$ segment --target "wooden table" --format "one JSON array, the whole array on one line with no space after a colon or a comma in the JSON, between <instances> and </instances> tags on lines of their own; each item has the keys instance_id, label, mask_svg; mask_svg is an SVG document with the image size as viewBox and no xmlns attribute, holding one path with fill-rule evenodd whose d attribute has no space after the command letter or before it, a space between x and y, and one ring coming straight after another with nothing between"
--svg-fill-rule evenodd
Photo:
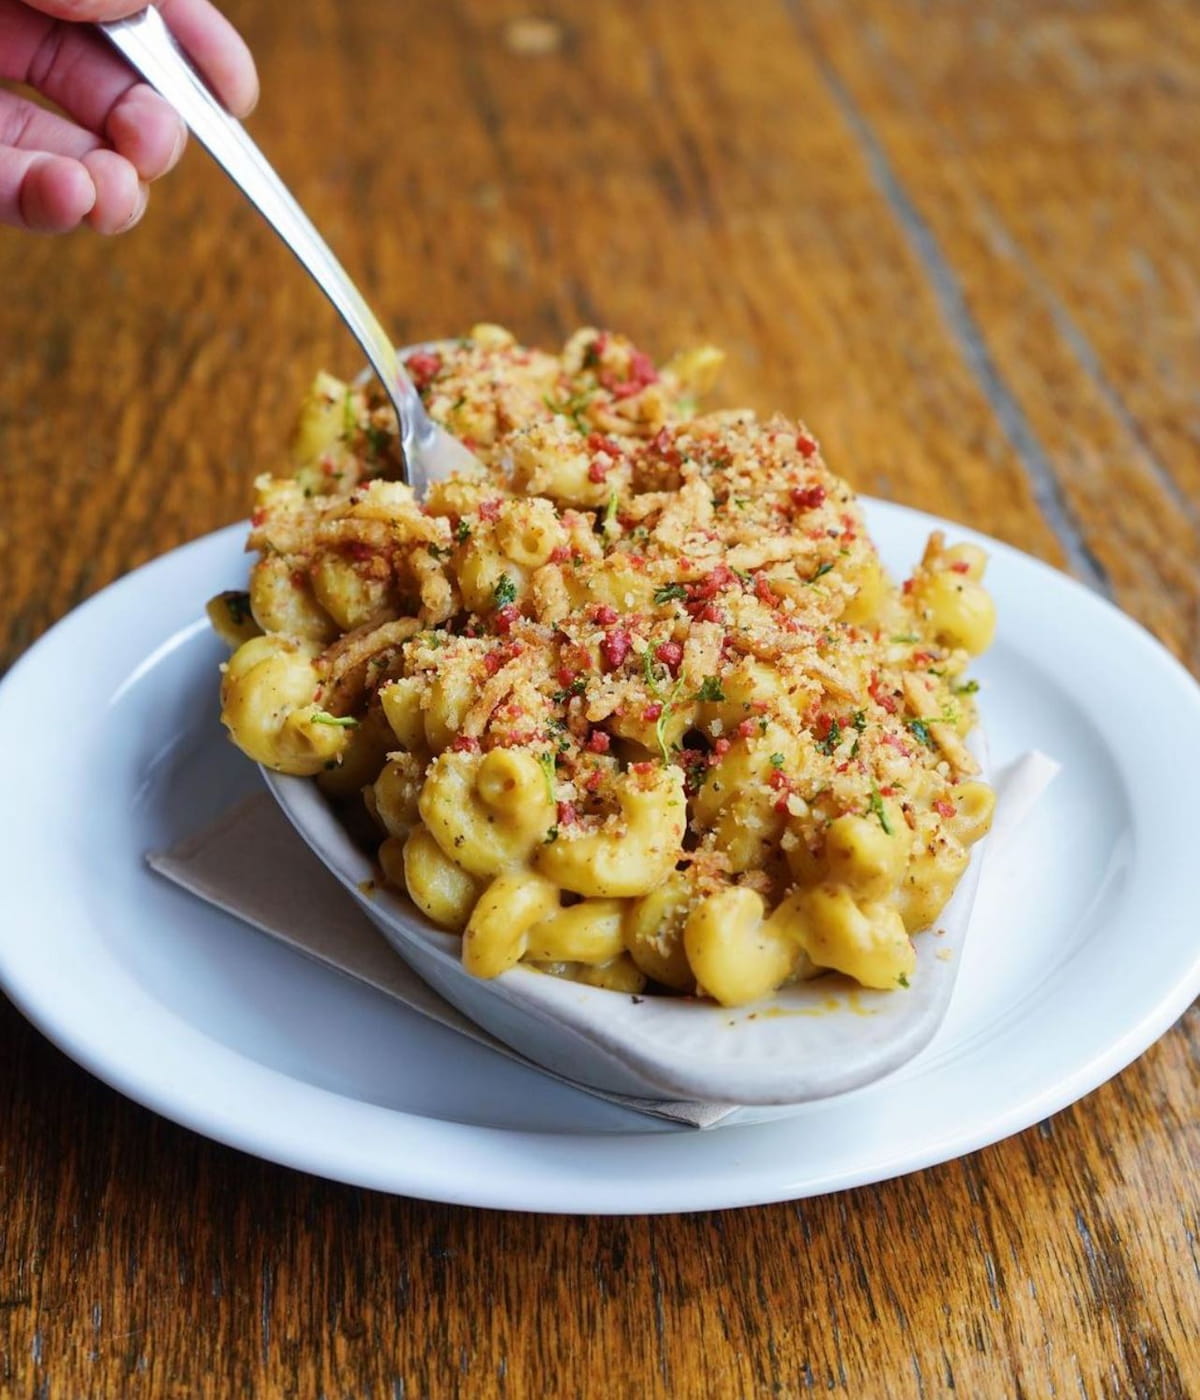
<instances>
[{"instance_id":1,"label":"wooden table","mask_svg":"<svg viewBox=\"0 0 1200 1400\"><path fill-rule=\"evenodd\" d=\"M862 488L963 520L1072 571L1146 624L1190 667L1200 666L1200 235L1200 9L1168 0L955 3L951 0L619 0L614 4L464 0L442 5L229 0L260 61L265 96L251 127L403 342L497 319L533 342L555 343L580 322L621 326L658 354L703 337L729 348L726 399L803 413L821 434L828 459ZM1019 1137L912 1177L799 1204L658 1219L541 1218L444 1207L331 1184L215 1146L121 1098L66 1060L4 1003L0 1013L0 1394L18 1396L803 1395L1185 1396L1200 1385L1196 1010L1116 1080ZM357 356L329 309L202 155L193 152L130 237L49 242L0 234L4 358L0 416L0 647L12 660L60 615L133 566L245 513L252 473L277 461L281 427L317 366L350 372Z\"/></svg>"}]
</instances>

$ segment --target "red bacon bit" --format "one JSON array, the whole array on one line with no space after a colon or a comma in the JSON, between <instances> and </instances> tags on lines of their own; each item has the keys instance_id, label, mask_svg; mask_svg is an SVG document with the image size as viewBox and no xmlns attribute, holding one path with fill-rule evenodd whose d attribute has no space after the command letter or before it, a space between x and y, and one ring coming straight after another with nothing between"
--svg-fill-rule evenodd
<instances>
[{"instance_id":1,"label":"red bacon bit","mask_svg":"<svg viewBox=\"0 0 1200 1400\"><path fill-rule=\"evenodd\" d=\"M560 800L557 804L556 814L557 823L560 827L574 825L578 820L576 809L572 803Z\"/></svg>"},{"instance_id":2,"label":"red bacon bit","mask_svg":"<svg viewBox=\"0 0 1200 1400\"><path fill-rule=\"evenodd\" d=\"M589 736L586 747L590 752L598 754L605 754L609 752L611 742L608 733L599 729L593 729Z\"/></svg>"},{"instance_id":3,"label":"red bacon bit","mask_svg":"<svg viewBox=\"0 0 1200 1400\"><path fill-rule=\"evenodd\" d=\"M520 611L516 604L506 604L495 612L493 619L496 632L502 635L507 635L512 629L521 616Z\"/></svg>"},{"instance_id":4,"label":"red bacon bit","mask_svg":"<svg viewBox=\"0 0 1200 1400\"><path fill-rule=\"evenodd\" d=\"M373 557L373 551L370 545L361 540L351 540L344 543L343 550L346 556L356 562L365 562Z\"/></svg>"},{"instance_id":5,"label":"red bacon bit","mask_svg":"<svg viewBox=\"0 0 1200 1400\"><path fill-rule=\"evenodd\" d=\"M483 658L483 665L485 670L489 676L494 676L503 665L504 661L502 655L498 652L490 652Z\"/></svg>"},{"instance_id":6,"label":"red bacon bit","mask_svg":"<svg viewBox=\"0 0 1200 1400\"><path fill-rule=\"evenodd\" d=\"M442 355L431 352L417 352L409 357L406 362L406 368L417 390L422 392L441 371L443 367Z\"/></svg>"},{"instance_id":7,"label":"red bacon bit","mask_svg":"<svg viewBox=\"0 0 1200 1400\"><path fill-rule=\"evenodd\" d=\"M611 605L598 605L593 612L593 621L602 626L611 626L617 622L619 615Z\"/></svg>"},{"instance_id":8,"label":"red bacon bit","mask_svg":"<svg viewBox=\"0 0 1200 1400\"><path fill-rule=\"evenodd\" d=\"M644 778L655 772L656 766L653 762L647 761L642 761L631 765L630 771L640 777Z\"/></svg>"},{"instance_id":9,"label":"red bacon bit","mask_svg":"<svg viewBox=\"0 0 1200 1400\"><path fill-rule=\"evenodd\" d=\"M658 380L658 375L651 357L644 352L635 350L631 353L627 380L618 381L610 371L599 374L600 382L617 401L631 397Z\"/></svg>"},{"instance_id":10,"label":"red bacon bit","mask_svg":"<svg viewBox=\"0 0 1200 1400\"><path fill-rule=\"evenodd\" d=\"M756 721L748 718L740 722L735 731L738 737L747 739L753 737L757 730L758 726Z\"/></svg>"},{"instance_id":11,"label":"red bacon bit","mask_svg":"<svg viewBox=\"0 0 1200 1400\"><path fill-rule=\"evenodd\" d=\"M956 814L956 808L954 804L946 799L937 799L932 804L934 810L945 819L953 818Z\"/></svg>"},{"instance_id":12,"label":"red bacon bit","mask_svg":"<svg viewBox=\"0 0 1200 1400\"><path fill-rule=\"evenodd\" d=\"M674 674L683 660L683 645L674 641L668 641L659 645L656 649L654 655L660 661Z\"/></svg>"},{"instance_id":13,"label":"red bacon bit","mask_svg":"<svg viewBox=\"0 0 1200 1400\"><path fill-rule=\"evenodd\" d=\"M802 510L809 510L819 508L826 501L826 491L824 486L819 483L808 487L801 487L793 488L790 493L791 500L795 506Z\"/></svg>"},{"instance_id":14,"label":"red bacon bit","mask_svg":"<svg viewBox=\"0 0 1200 1400\"><path fill-rule=\"evenodd\" d=\"M645 722L655 722L661 717L663 710L663 705L658 702L653 702L644 708L642 713L642 717Z\"/></svg>"},{"instance_id":15,"label":"red bacon bit","mask_svg":"<svg viewBox=\"0 0 1200 1400\"><path fill-rule=\"evenodd\" d=\"M451 742L450 747L452 751L473 753L480 751L480 741L475 737L459 733Z\"/></svg>"},{"instance_id":16,"label":"red bacon bit","mask_svg":"<svg viewBox=\"0 0 1200 1400\"><path fill-rule=\"evenodd\" d=\"M868 692L874 701L889 713L895 714L897 710L897 703L894 696L881 688L881 684L877 672L872 672L871 680L868 688Z\"/></svg>"},{"instance_id":17,"label":"red bacon bit","mask_svg":"<svg viewBox=\"0 0 1200 1400\"><path fill-rule=\"evenodd\" d=\"M290 581L293 587L300 589L306 588L308 584L308 580L304 570L299 568L292 571L290 575Z\"/></svg>"},{"instance_id":18,"label":"red bacon bit","mask_svg":"<svg viewBox=\"0 0 1200 1400\"><path fill-rule=\"evenodd\" d=\"M599 789L603 781L603 772L599 769L594 769L588 776L584 783L585 789L590 792L594 792Z\"/></svg>"},{"instance_id":19,"label":"red bacon bit","mask_svg":"<svg viewBox=\"0 0 1200 1400\"><path fill-rule=\"evenodd\" d=\"M811 438L804 434L799 434L796 439L796 446L798 450L805 459L810 458L816 454L817 450L817 443Z\"/></svg>"},{"instance_id":20,"label":"red bacon bit","mask_svg":"<svg viewBox=\"0 0 1200 1400\"><path fill-rule=\"evenodd\" d=\"M608 670L615 670L621 666L629 652L631 647L631 637L626 629L616 629L604 637L600 648Z\"/></svg>"},{"instance_id":21,"label":"red bacon bit","mask_svg":"<svg viewBox=\"0 0 1200 1400\"><path fill-rule=\"evenodd\" d=\"M621 456L621 446L610 437L598 432L593 432L588 435L586 442L588 451L594 453L604 453L614 459Z\"/></svg>"},{"instance_id":22,"label":"red bacon bit","mask_svg":"<svg viewBox=\"0 0 1200 1400\"><path fill-rule=\"evenodd\" d=\"M890 785L886 785L879 788L879 792L882 797L891 797L895 795L896 789Z\"/></svg>"},{"instance_id":23,"label":"red bacon bit","mask_svg":"<svg viewBox=\"0 0 1200 1400\"><path fill-rule=\"evenodd\" d=\"M670 428L664 425L659 431L650 444L650 449L667 467L678 468L682 462L682 455L675 445L674 436Z\"/></svg>"},{"instance_id":24,"label":"red bacon bit","mask_svg":"<svg viewBox=\"0 0 1200 1400\"><path fill-rule=\"evenodd\" d=\"M964 561L955 561L950 567L952 571L962 574L968 574L970 570L970 564Z\"/></svg>"},{"instance_id":25,"label":"red bacon bit","mask_svg":"<svg viewBox=\"0 0 1200 1400\"><path fill-rule=\"evenodd\" d=\"M645 384L654 383L658 378L658 373L650 356L644 352L635 350L631 355L630 364L630 371L631 377Z\"/></svg>"},{"instance_id":26,"label":"red bacon bit","mask_svg":"<svg viewBox=\"0 0 1200 1400\"><path fill-rule=\"evenodd\" d=\"M905 595L911 595L914 587L914 580L910 578L904 581L902 585L902 593Z\"/></svg>"},{"instance_id":27,"label":"red bacon bit","mask_svg":"<svg viewBox=\"0 0 1200 1400\"><path fill-rule=\"evenodd\" d=\"M609 471L616 464L605 455L601 454L594 457L588 467L587 476L590 483L597 484L604 482Z\"/></svg>"},{"instance_id":28,"label":"red bacon bit","mask_svg":"<svg viewBox=\"0 0 1200 1400\"><path fill-rule=\"evenodd\" d=\"M569 690L576 679L576 672L566 667L561 667L555 672L555 677L561 689Z\"/></svg>"},{"instance_id":29,"label":"red bacon bit","mask_svg":"<svg viewBox=\"0 0 1200 1400\"><path fill-rule=\"evenodd\" d=\"M250 518L252 527L259 528L267 520L267 512L265 508L260 507L254 510Z\"/></svg>"},{"instance_id":30,"label":"red bacon bit","mask_svg":"<svg viewBox=\"0 0 1200 1400\"><path fill-rule=\"evenodd\" d=\"M557 564L561 564L569 561L571 557L571 551L568 545L561 545L554 548L549 557L549 562Z\"/></svg>"},{"instance_id":31,"label":"red bacon bit","mask_svg":"<svg viewBox=\"0 0 1200 1400\"><path fill-rule=\"evenodd\" d=\"M711 599L719 592L737 580L737 576L728 565L720 564L704 575L698 580L688 585L689 603L694 603Z\"/></svg>"},{"instance_id":32,"label":"red bacon bit","mask_svg":"<svg viewBox=\"0 0 1200 1400\"><path fill-rule=\"evenodd\" d=\"M778 606L780 599L772 588L768 579L761 574L755 574L754 579L754 594L762 602L770 607Z\"/></svg>"},{"instance_id":33,"label":"red bacon bit","mask_svg":"<svg viewBox=\"0 0 1200 1400\"><path fill-rule=\"evenodd\" d=\"M492 522L496 521L503 503L501 498L494 498L480 504L477 512L481 520Z\"/></svg>"},{"instance_id":34,"label":"red bacon bit","mask_svg":"<svg viewBox=\"0 0 1200 1400\"><path fill-rule=\"evenodd\" d=\"M730 741L727 738L721 737L714 741L713 751L717 758L723 757L728 753L732 746Z\"/></svg>"},{"instance_id":35,"label":"red bacon bit","mask_svg":"<svg viewBox=\"0 0 1200 1400\"><path fill-rule=\"evenodd\" d=\"M780 794L774 805L775 812L782 815L788 813L788 798L794 790L794 784L792 779L780 769L773 769L767 780L769 786Z\"/></svg>"}]
</instances>

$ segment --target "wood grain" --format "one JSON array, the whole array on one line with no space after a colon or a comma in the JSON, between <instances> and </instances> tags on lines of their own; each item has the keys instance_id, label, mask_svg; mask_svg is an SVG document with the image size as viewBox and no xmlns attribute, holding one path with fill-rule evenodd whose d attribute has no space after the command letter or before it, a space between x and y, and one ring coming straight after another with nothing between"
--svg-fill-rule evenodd
<instances>
[{"instance_id":1,"label":"wood grain","mask_svg":"<svg viewBox=\"0 0 1200 1400\"><path fill-rule=\"evenodd\" d=\"M467 0L437 6L229 0L261 63L265 96L251 128L403 341L498 319L529 340L555 342L581 321L624 327L659 355L703 337L730 349L725 398L805 414L832 462L863 488L969 522L1073 571L1149 626L1194 670L1200 668L1200 248L1200 9L1170 0L960 4L952 0L620 0L608 5ZM328 1184L209 1143L131 1104L78 1069L0 1002L0 1394L13 1396L890 1395L1185 1397L1200 1389L1197 1011L1112 1082L1035 1129L964 1159L904 1179L797 1204L663 1218L565 1219L441 1207ZM243 514L253 472L277 459L283 423L318 365L349 373L357 358L330 310L202 156L193 152L128 237L47 242L0 233L0 655L11 661L78 601L144 560Z\"/></svg>"}]
</instances>

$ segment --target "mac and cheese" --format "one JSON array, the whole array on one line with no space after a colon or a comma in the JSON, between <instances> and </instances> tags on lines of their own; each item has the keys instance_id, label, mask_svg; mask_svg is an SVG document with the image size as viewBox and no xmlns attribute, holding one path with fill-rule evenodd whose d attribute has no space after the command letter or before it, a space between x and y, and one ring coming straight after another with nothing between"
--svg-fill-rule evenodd
<instances>
[{"instance_id":1,"label":"mac and cheese","mask_svg":"<svg viewBox=\"0 0 1200 1400\"><path fill-rule=\"evenodd\" d=\"M995 620L980 550L933 535L913 575L898 588L884 574L851 489L825 467L814 437L797 421L692 408L721 362L716 350L691 351L659 369L622 336L584 329L556 356L521 347L499 327L478 327L464 340L408 355L407 367L432 415L478 454L482 474L436 484L422 503L401 482L394 419L378 391L319 376L302 413L289 477L260 476L249 544L258 554L247 595L220 595L209 612L236 650L223 673L223 721L246 754L284 772L315 775L332 799L370 814L383 873L436 923L462 934L464 965L489 978L520 962L600 986L705 995L732 1006L764 996L787 981L834 969L871 988L905 987L916 969L912 935L934 923L991 819L992 799L964 742L977 717L966 664L990 643Z\"/></svg>"}]
</instances>

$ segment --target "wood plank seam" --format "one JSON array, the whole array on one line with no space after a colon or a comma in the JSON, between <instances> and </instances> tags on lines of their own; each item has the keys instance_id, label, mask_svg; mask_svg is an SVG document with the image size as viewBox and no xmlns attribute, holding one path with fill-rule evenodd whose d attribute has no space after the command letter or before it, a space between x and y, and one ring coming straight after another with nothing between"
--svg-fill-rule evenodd
<instances>
[{"instance_id":1,"label":"wood plank seam","mask_svg":"<svg viewBox=\"0 0 1200 1400\"><path fill-rule=\"evenodd\" d=\"M960 281L931 228L904 187L878 137L809 29L800 0L783 0L811 55L812 61L830 97L857 142L871 178L895 216L905 240L928 281L943 320L1031 482L1034 499L1045 520L1061 542L1072 574L1109 599L1114 593L1104 567L1090 547L1046 451L989 350L985 336L969 308Z\"/></svg>"}]
</instances>

